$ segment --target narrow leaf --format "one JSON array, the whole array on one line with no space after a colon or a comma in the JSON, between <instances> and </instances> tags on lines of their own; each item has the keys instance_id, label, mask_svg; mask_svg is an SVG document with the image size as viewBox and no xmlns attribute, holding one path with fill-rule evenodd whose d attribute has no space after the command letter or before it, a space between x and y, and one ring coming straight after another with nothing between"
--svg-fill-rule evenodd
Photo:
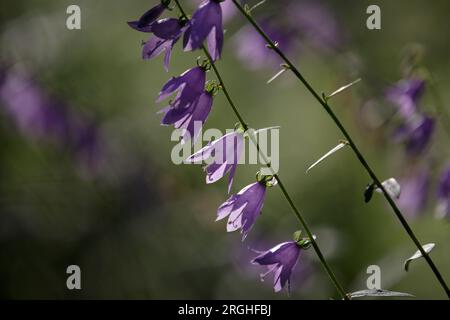
<instances>
[{"instance_id":1,"label":"narrow leaf","mask_svg":"<svg viewBox=\"0 0 450 320\"><path fill-rule=\"evenodd\" d=\"M364 290L353 292L349 294L350 298L375 297L415 297L412 295L407 293L397 292L380 289L366 289L368 290Z\"/></svg>"},{"instance_id":2,"label":"narrow leaf","mask_svg":"<svg viewBox=\"0 0 450 320\"><path fill-rule=\"evenodd\" d=\"M422 257L422 253L418 249L412 256L405 261L404 266L405 271L407 271L409 270L409 266L412 261L418 259ZM423 249L427 254L431 252L435 246L435 244L434 243L430 243L422 246Z\"/></svg>"},{"instance_id":3,"label":"narrow leaf","mask_svg":"<svg viewBox=\"0 0 450 320\"><path fill-rule=\"evenodd\" d=\"M383 187L385 188L387 192L391 197L399 199L401 191L401 187L399 183L397 182L395 178L391 178L382 182ZM382 190L379 188L378 187L375 191L379 193L382 193Z\"/></svg>"},{"instance_id":4,"label":"narrow leaf","mask_svg":"<svg viewBox=\"0 0 450 320\"><path fill-rule=\"evenodd\" d=\"M285 68L283 68L267 81L267 84L269 84L279 77L280 76L289 69Z\"/></svg>"},{"instance_id":5,"label":"narrow leaf","mask_svg":"<svg viewBox=\"0 0 450 320\"><path fill-rule=\"evenodd\" d=\"M361 78L358 79L338 89L332 93L326 98L327 100L336 95L344 91L354 85L360 82L361 80Z\"/></svg>"},{"instance_id":6,"label":"narrow leaf","mask_svg":"<svg viewBox=\"0 0 450 320\"><path fill-rule=\"evenodd\" d=\"M328 152L314 163L306 170L306 174L307 173L313 168L328 157L335 153L349 144L348 143L347 141L342 141L342 142Z\"/></svg>"}]
</instances>

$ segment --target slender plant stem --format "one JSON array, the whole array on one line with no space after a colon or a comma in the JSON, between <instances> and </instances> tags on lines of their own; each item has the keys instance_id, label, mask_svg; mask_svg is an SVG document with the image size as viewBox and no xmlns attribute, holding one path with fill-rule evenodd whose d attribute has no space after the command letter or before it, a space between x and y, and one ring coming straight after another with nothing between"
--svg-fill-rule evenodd
<instances>
[{"instance_id":1,"label":"slender plant stem","mask_svg":"<svg viewBox=\"0 0 450 320\"><path fill-rule=\"evenodd\" d=\"M425 251L406 220L394 201L382 184L380 180L369 165L349 134L329 105L326 100L322 99L296 67L262 29L259 25L253 18L250 13L245 10L237 0L232 0L234 4L267 43L272 50L277 53L286 64L287 66L314 97L321 105L348 141L351 148L360 162L379 189L381 189L383 194L406 232L419 250L447 295L450 299L450 290L438 269L431 258Z\"/></svg>"},{"instance_id":2,"label":"slender plant stem","mask_svg":"<svg viewBox=\"0 0 450 320\"><path fill-rule=\"evenodd\" d=\"M438 118L440 118L442 125L448 136L450 139L450 116L447 110L443 101L444 101L439 93L439 90L435 81L434 78L431 78L431 91L433 98L435 102L435 107L437 114Z\"/></svg>"},{"instance_id":3,"label":"slender plant stem","mask_svg":"<svg viewBox=\"0 0 450 320\"><path fill-rule=\"evenodd\" d=\"M266 156L260 148L253 134L248 134L249 138L255 145L264 162L272 172L283 194L297 218L305 230L312 245L321 263L338 292L345 301L350 299L332 271L322 253L309 227L299 210L294 203L278 174L275 173ZM216 76L220 86L229 104L244 130L248 133L248 125L238 110L230 95L219 71L209 52L204 45L202 49L208 60ZM178 0L174 0L182 16L187 19L187 15Z\"/></svg>"}]
</instances>

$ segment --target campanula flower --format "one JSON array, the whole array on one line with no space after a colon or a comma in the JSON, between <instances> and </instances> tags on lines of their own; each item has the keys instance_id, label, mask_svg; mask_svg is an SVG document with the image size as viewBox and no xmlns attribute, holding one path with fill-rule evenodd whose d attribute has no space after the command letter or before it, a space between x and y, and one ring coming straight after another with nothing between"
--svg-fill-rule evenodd
<instances>
[{"instance_id":1,"label":"campanula flower","mask_svg":"<svg viewBox=\"0 0 450 320\"><path fill-rule=\"evenodd\" d=\"M239 130L227 134L216 140L210 143L187 159L188 162L192 162L205 161L209 159L212 159L211 163L205 167L206 174L206 183L214 183L229 173L228 192L230 192L237 165L243 150L243 144L244 140L243 133Z\"/></svg>"},{"instance_id":2,"label":"campanula flower","mask_svg":"<svg viewBox=\"0 0 450 320\"><path fill-rule=\"evenodd\" d=\"M274 289L276 293L283 289L287 283L289 292L290 286L290 278L293 269L297 263L301 251L301 247L296 241L288 241L280 244L265 252L263 252L258 256L252 260L252 264L257 264L269 267L267 272L261 275L262 279L269 273L274 272Z\"/></svg>"},{"instance_id":3,"label":"campanula flower","mask_svg":"<svg viewBox=\"0 0 450 320\"><path fill-rule=\"evenodd\" d=\"M216 221L218 221L228 217L227 228L228 233L241 229L241 233L243 234L243 240L245 239L248 233L254 224L257 218L261 214L266 192L266 185L262 182L256 182L244 188L236 194L232 196L218 208Z\"/></svg>"},{"instance_id":4,"label":"campanula flower","mask_svg":"<svg viewBox=\"0 0 450 320\"><path fill-rule=\"evenodd\" d=\"M432 118L427 116L416 114L398 128L395 133L395 136L399 141L404 142L406 148L406 152L411 155L416 155L421 153L429 144L433 135L435 127L435 120Z\"/></svg>"},{"instance_id":5,"label":"campanula flower","mask_svg":"<svg viewBox=\"0 0 450 320\"><path fill-rule=\"evenodd\" d=\"M213 60L217 60L220 57L223 45L223 41L222 10L220 4L223 0L205 0L194 13L189 23L189 26L186 31L184 37L184 47L185 51L190 51L198 49L202 46L204 41L207 40L208 48Z\"/></svg>"},{"instance_id":6,"label":"campanula flower","mask_svg":"<svg viewBox=\"0 0 450 320\"><path fill-rule=\"evenodd\" d=\"M165 114L160 124L167 125L173 125L177 129L185 129L182 139L183 143L190 139L195 142L199 135L202 127L206 120L211 110L213 99L213 97L211 93L204 91L196 101L190 107L184 108L176 108L169 106L160 111Z\"/></svg>"},{"instance_id":7,"label":"campanula flower","mask_svg":"<svg viewBox=\"0 0 450 320\"><path fill-rule=\"evenodd\" d=\"M401 180L402 192L398 200L397 199L398 205L409 217L413 218L418 216L425 208L427 201L429 189L430 181L429 170L425 168L421 168L417 169Z\"/></svg>"},{"instance_id":8,"label":"campanula flower","mask_svg":"<svg viewBox=\"0 0 450 320\"><path fill-rule=\"evenodd\" d=\"M164 68L168 71L170 60L171 52L173 47L176 43L180 37L185 28L185 22L182 20L170 18L159 20L151 25L151 31L155 34L150 37L148 41L144 44L142 52L142 59L150 59L155 57L159 55L163 52L165 52L164 64Z\"/></svg>"},{"instance_id":9,"label":"campanula flower","mask_svg":"<svg viewBox=\"0 0 450 320\"><path fill-rule=\"evenodd\" d=\"M128 25L132 28L138 31L143 32L152 32L151 28L153 23L160 17L167 8L170 1L163 0L161 3L153 7L146 12L136 21L132 21L128 22Z\"/></svg>"},{"instance_id":10,"label":"campanula flower","mask_svg":"<svg viewBox=\"0 0 450 320\"><path fill-rule=\"evenodd\" d=\"M444 171L441 177L440 178L438 189L438 208L437 212L440 217L443 217L450 218L450 164Z\"/></svg>"},{"instance_id":11,"label":"campanula flower","mask_svg":"<svg viewBox=\"0 0 450 320\"><path fill-rule=\"evenodd\" d=\"M206 78L205 69L201 67L195 67L188 70L178 77L171 78L163 87L158 97L157 102L160 102L174 93L176 93L175 98L170 102L170 106L174 108L178 108L182 109L191 107L199 98L203 94L205 85Z\"/></svg>"},{"instance_id":12,"label":"campanula flower","mask_svg":"<svg viewBox=\"0 0 450 320\"><path fill-rule=\"evenodd\" d=\"M423 94L425 87L425 83L423 79L417 78L412 78L403 80L391 87L387 89L386 93L386 97L390 102L394 103L397 108L399 115L404 119L409 120L418 110L417 105L418 101Z\"/></svg>"}]
</instances>

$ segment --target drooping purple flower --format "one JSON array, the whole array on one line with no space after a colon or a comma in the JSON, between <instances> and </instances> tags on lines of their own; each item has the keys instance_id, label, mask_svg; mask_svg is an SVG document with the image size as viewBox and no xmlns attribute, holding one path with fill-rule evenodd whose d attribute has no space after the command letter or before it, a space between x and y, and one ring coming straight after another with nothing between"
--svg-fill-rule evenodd
<instances>
[{"instance_id":1,"label":"drooping purple flower","mask_svg":"<svg viewBox=\"0 0 450 320\"><path fill-rule=\"evenodd\" d=\"M155 34L150 37L143 47L142 54L143 59L150 59L155 57L165 51L164 66L167 72L169 67L171 52L173 47L176 43L180 37L185 28L185 24L182 20L171 18L159 20L151 25L151 31Z\"/></svg>"},{"instance_id":2,"label":"drooping purple flower","mask_svg":"<svg viewBox=\"0 0 450 320\"><path fill-rule=\"evenodd\" d=\"M267 251L262 253L251 261L253 264L257 264L269 267L267 272L261 275L263 279L268 273L274 272L274 289L276 293L283 289L287 283L289 292L290 288L290 277L293 269L297 263L302 248L294 241L288 241L280 244Z\"/></svg>"},{"instance_id":3,"label":"drooping purple flower","mask_svg":"<svg viewBox=\"0 0 450 320\"><path fill-rule=\"evenodd\" d=\"M400 180L400 184L402 189L401 195L397 201L399 206L409 217L414 218L418 216L425 207L427 202L430 180L429 171L425 168L421 168L411 173L411 174Z\"/></svg>"},{"instance_id":4,"label":"drooping purple flower","mask_svg":"<svg viewBox=\"0 0 450 320\"><path fill-rule=\"evenodd\" d=\"M204 91L206 77L205 70L201 67L195 67L188 70L178 77L171 78L162 88L157 100L158 103L174 93L176 93L175 98L171 101L170 106L174 108L178 108L182 109L191 107L191 105L197 101Z\"/></svg>"},{"instance_id":5,"label":"drooping purple flower","mask_svg":"<svg viewBox=\"0 0 450 320\"><path fill-rule=\"evenodd\" d=\"M423 94L425 87L425 80L418 78L412 78L403 80L394 85L387 89L386 93L386 97L388 100L396 105L399 115L404 119L409 120L418 110L417 104L419 99Z\"/></svg>"},{"instance_id":6,"label":"drooping purple flower","mask_svg":"<svg viewBox=\"0 0 450 320\"><path fill-rule=\"evenodd\" d=\"M429 144L433 135L435 127L435 120L430 117L417 114L411 118L397 129L395 133L395 136L399 141L404 142L406 148L406 152L411 155L416 155L421 153Z\"/></svg>"},{"instance_id":7,"label":"drooping purple flower","mask_svg":"<svg viewBox=\"0 0 450 320\"><path fill-rule=\"evenodd\" d=\"M185 129L182 139L183 143L189 140L195 143L200 133L201 129L207 118L211 110L213 99L213 97L211 93L204 91L196 101L190 107L184 108L176 108L169 106L160 111L165 114L160 124L167 125L173 125L177 129Z\"/></svg>"},{"instance_id":8,"label":"drooping purple flower","mask_svg":"<svg viewBox=\"0 0 450 320\"><path fill-rule=\"evenodd\" d=\"M206 183L213 183L224 177L229 172L228 192L230 192L234 176L243 148L243 141L244 143L243 133L239 131L233 131L210 143L200 150L192 155L186 160L189 162L194 162L210 160L212 162L206 166Z\"/></svg>"},{"instance_id":9,"label":"drooping purple flower","mask_svg":"<svg viewBox=\"0 0 450 320\"><path fill-rule=\"evenodd\" d=\"M194 13L189 23L189 26L186 31L184 37L184 47L185 51L190 51L198 49L202 46L204 41L207 40L208 48L213 60L217 60L220 57L223 45L223 40L222 11L220 3L224 0L205 0Z\"/></svg>"},{"instance_id":10,"label":"drooping purple flower","mask_svg":"<svg viewBox=\"0 0 450 320\"><path fill-rule=\"evenodd\" d=\"M161 16L165 9L167 9L168 3L171 1L161 1L161 3L153 7L143 14L138 20L134 21L127 22L130 27L138 31L143 32L152 32L151 28L153 23Z\"/></svg>"},{"instance_id":11,"label":"drooping purple flower","mask_svg":"<svg viewBox=\"0 0 450 320\"><path fill-rule=\"evenodd\" d=\"M261 214L266 192L266 185L261 182L256 182L244 188L236 194L232 196L218 208L216 222L228 216L227 229L228 232L232 232L241 229L241 233L243 234L243 241L248 234L248 233L256 221L257 217Z\"/></svg>"},{"instance_id":12,"label":"drooping purple flower","mask_svg":"<svg viewBox=\"0 0 450 320\"><path fill-rule=\"evenodd\" d=\"M438 189L438 215L442 217L450 218L450 164L444 171L440 178Z\"/></svg>"}]
</instances>

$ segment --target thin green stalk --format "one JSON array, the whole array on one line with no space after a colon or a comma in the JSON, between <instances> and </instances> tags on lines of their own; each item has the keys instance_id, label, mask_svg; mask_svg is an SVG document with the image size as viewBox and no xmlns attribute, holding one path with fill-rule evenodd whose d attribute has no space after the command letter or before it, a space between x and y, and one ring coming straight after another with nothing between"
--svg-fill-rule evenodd
<instances>
[{"instance_id":1,"label":"thin green stalk","mask_svg":"<svg viewBox=\"0 0 450 320\"><path fill-rule=\"evenodd\" d=\"M382 192L404 229L423 256L447 295L450 299L450 290L438 269L430 257L425 251L401 212L382 184L380 180L369 165L349 134L331 108L327 102L323 99L318 94L295 66L262 29L249 13L245 10L237 0L232 0L235 5L238 9L246 18L264 39L270 47L275 52L280 56L287 66L321 105L345 137L356 156L378 188L382 190Z\"/></svg>"},{"instance_id":2,"label":"thin green stalk","mask_svg":"<svg viewBox=\"0 0 450 320\"><path fill-rule=\"evenodd\" d=\"M435 108L437 113L437 117L441 120L442 125L448 136L450 139L450 116L445 106L444 101L439 93L436 82L433 77L432 79L431 77L431 91L433 98L435 102Z\"/></svg>"},{"instance_id":3,"label":"thin green stalk","mask_svg":"<svg viewBox=\"0 0 450 320\"><path fill-rule=\"evenodd\" d=\"M292 200L287 190L281 180L278 174L275 173L266 156L261 150L255 138L252 134L248 134L249 138L255 145L264 162L269 167L278 183L283 194L300 223L305 230L318 257L321 263L338 292L343 299L349 300L349 297L338 281L328 264L315 240L313 234L308 226L308 225L298 209ZM233 101L227 89L219 71L209 52L204 45L202 49L208 60L216 76L220 86L229 104L244 130L248 131L248 125L244 120ZM187 19L187 15L178 0L174 0L182 16Z\"/></svg>"}]
</instances>

